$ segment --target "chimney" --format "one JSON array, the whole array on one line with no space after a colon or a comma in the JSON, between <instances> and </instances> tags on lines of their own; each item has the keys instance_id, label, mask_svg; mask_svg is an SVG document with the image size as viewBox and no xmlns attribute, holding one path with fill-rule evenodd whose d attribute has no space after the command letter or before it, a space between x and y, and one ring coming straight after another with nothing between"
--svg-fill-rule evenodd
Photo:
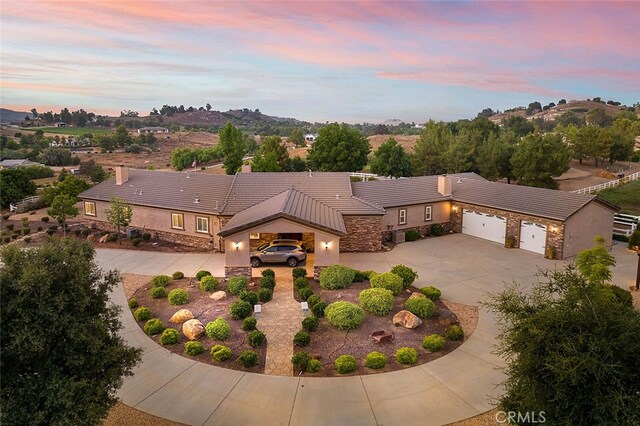
<instances>
[{"instance_id":1,"label":"chimney","mask_svg":"<svg viewBox=\"0 0 640 426\"><path fill-rule=\"evenodd\" d=\"M243 164L241 168L241 173L250 173L252 172L252 168L251 164Z\"/></svg>"},{"instance_id":2,"label":"chimney","mask_svg":"<svg viewBox=\"0 0 640 426\"><path fill-rule=\"evenodd\" d=\"M452 193L451 187L452 183L451 182L451 178L445 175L440 175L442 176L438 176L438 191L441 195L446 196L450 196Z\"/></svg>"},{"instance_id":3,"label":"chimney","mask_svg":"<svg viewBox=\"0 0 640 426\"><path fill-rule=\"evenodd\" d=\"M124 165L120 165L116 166L115 170L116 174L116 178L115 181L116 185L121 185L127 182L128 180L128 169L124 168Z\"/></svg>"}]
</instances>

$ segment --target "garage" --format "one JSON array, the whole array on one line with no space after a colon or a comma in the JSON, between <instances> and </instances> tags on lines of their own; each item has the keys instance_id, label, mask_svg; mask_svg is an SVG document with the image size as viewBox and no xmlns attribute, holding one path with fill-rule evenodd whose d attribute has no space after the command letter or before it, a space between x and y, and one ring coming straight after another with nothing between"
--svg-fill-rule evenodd
<instances>
[{"instance_id":1,"label":"garage","mask_svg":"<svg viewBox=\"0 0 640 426\"><path fill-rule=\"evenodd\" d=\"M462 233L474 236L499 243L504 244L506 231L506 218L500 216L464 209L463 213L462 228Z\"/></svg>"},{"instance_id":2,"label":"garage","mask_svg":"<svg viewBox=\"0 0 640 426\"><path fill-rule=\"evenodd\" d=\"M545 225L541 224L523 221L521 224L520 233L520 248L526 250L541 254L545 254L546 242L546 235L547 231Z\"/></svg>"}]
</instances>

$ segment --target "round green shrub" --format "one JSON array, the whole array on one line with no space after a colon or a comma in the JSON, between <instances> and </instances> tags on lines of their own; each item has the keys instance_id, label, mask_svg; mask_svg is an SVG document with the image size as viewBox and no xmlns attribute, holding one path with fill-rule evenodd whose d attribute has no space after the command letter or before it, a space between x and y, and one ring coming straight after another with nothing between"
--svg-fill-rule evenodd
<instances>
[{"instance_id":1,"label":"round green shrub","mask_svg":"<svg viewBox=\"0 0 640 426\"><path fill-rule=\"evenodd\" d=\"M405 301L404 306L405 308L415 315L423 319L430 318L434 314L436 309L435 304L431 300L426 297L411 297Z\"/></svg>"},{"instance_id":2,"label":"round green shrub","mask_svg":"<svg viewBox=\"0 0 640 426\"><path fill-rule=\"evenodd\" d=\"M264 303L269 302L272 298L273 294L273 290L268 288L260 288L257 293L258 293L258 298L260 302Z\"/></svg>"},{"instance_id":3,"label":"round green shrub","mask_svg":"<svg viewBox=\"0 0 640 426\"><path fill-rule=\"evenodd\" d=\"M345 301L339 301L330 304L325 310L325 315L330 324L338 329L347 330L355 329L361 325L364 320L364 311L360 307L353 303Z\"/></svg>"},{"instance_id":4,"label":"round green shrub","mask_svg":"<svg viewBox=\"0 0 640 426\"><path fill-rule=\"evenodd\" d=\"M243 320L242 329L245 331L250 331L255 330L257 325L257 321L256 318L252 317L248 317Z\"/></svg>"},{"instance_id":5,"label":"round green shrub","mask_svg":"<svg viewBox=\"0 0 640 426\"><path fill-rule=\"evenodd\" d=\"M437 288L433 286L429 286L421 289L422 294L423 294L428 298L433 301L437 301L441 296L441 291Z\"/></svg>"},{"instance_id":6,"label":"round green shrub","mask_svg":"<svg viewBox=\"0 0 640 426\"><path fill-rule=\"evenodd\" d=\"M246 350L240 353L238 360L239 364L245 368L251 368L257 365L258 361L258 354L254 351L250 350Z\"/></svg>"},{"instance_id":7,"label":"round green shrub","mask_svg":"<svg viewBox=\"0 0 640 426\"><path fill-rule=\"evenodd\" d=\"M310 357L308 353L304 352L295 352L292 357L291 361L296 371L303 372L307 371L309 362L310 362Z\"/></svg>"},{"instance_id":8,"label":"round green shrub","mask_svg":"<svg viewBox=\"0 0 640 426\"><path fill-rule=\"evenodd\" d=\"M17 234L13 234L11 237L11 239L15 240L19 237L18 236ZM52 235L51 233L50 235Z\"/></svg>"},{"instance_id":9,"label":"round green shrub","mask_svg":"<svg viewBox=\"0 0 640 426\"><path fill-rule=\"evenodd\" d=\"M144 332L149 335L156 335L162 332L165 328L161 320L157 318L154 318L147 321L144 327Z\"/></svg>"},{"instance_id":10,"label":"round green shrub","mask_svg":"<svg viewBox=\"0 0 640 426\"><path fill-rule=\"evenodd\" d=\"M248 280L245 276L234 276L229 279L227 285L227 291L231 294L238 296L242 290L247 290Z\"/></svg>"},{"instance_id":11,"label":"round green shrub","mask_svg":"<svg viewBox=\"0 0 640 426\"><path fill-rule=\"evenodd\" d=\"M131 238L131 242L133 246L137 246L141 244L142 243L142 239L137 237L132 239Z\"/></svg>"},{"instance_id":12,"label":"round green shrub","mask_svg":"<svg viewBox=\"0 0 640 426\"><path fill-rule=\"evenodd\" d=\"M455 341L458 340L462 340L464 337L464 332L460 326L456 325L449 325L445 330L444 334L447 340Z\"/></svg>"},{"instance_id":13,"label":"round green shrub","mask_svg":"<svg viewBox=\"0 0 640 426\"><path fill-rule=\"evenodd\" d=\"M264 333L262 331L258 330L254 330L249 333L247 337L248 339L249 344L253 347L259 347L264 341L266 337Z\"/></svg>"},{"instance_id":14,"label":"round green shrub","mask_svg":"<svg viewBox=\"0 0 640 426\"><path fill-rule=\"evenodd\" d=\"M218 340L225 340L229 338L231 331L230 325L222 318L220 317L215 320L207 323L205 327L205 331L208 337Z\"/></svg>"},{"instance_id":15,"label":"round green shrub","mask_svg":"<svg viewBox=\"0 0 640 426\"><path fill-rule=\"evenodd\" d=\"M208 276L212 275L211 272L210 272L206 270L199 270L196 274L196 278L199 282L204 276Z\"/></svg>"},{"instance_id":16,"label":"round green shrub","mask_svg":"<svg viewBox=\"0 0 640 426\"><path fill-rule=\"evenodd\" d=\"M168 295L168 299L170 304L175 305L182 305L188 302L189 299L189 295L187 291L181 288L177 288L170 291Z\"/></svg>"},{"instance_id":17,"label":"round green shrub","mask_svg":"<svg viewBox=\"0 0 640 426\"><path fill-rule=\"evenodd\" d=\"M340 355L335 361L335 365L336 371L340 374L346 374L355 371L357 367L356 358L350 355Z\"/></svg>"},{"instance_id":18,"label":"round green shrub","mask_svg":"<svg viewBox=\"0 0 640 426\"><path fill-rule=\"evenodd\" d=\"M151 234L147 232L143 233L142 232L142 236L141 234L143 240L148 242L149 241L151 240Z\"/></svg>"},{"instance_id":19,"label":"round green shrub","mask_svg":"<svg viewBox=\"0 0 640 426\"><path fill-rule=\"evenodd\" d=\"M129 298L128 304L129 308L134 309L138 307L138 303L137 298L133 297L130 300Z\"/></svg>"},{"instance_id":20,"label":"round green shrub","mask_svg":"<svg viewBox=\"0 0 640 426\"><path fill-rule=\"evenodd\" d=\"M138 321L146 321L150 319L151 317L151 312L149 308L145 307L139 307L134 313L134 318Z\"/></svg>"},{"instance_id":21,"label":"round green shrub","mask_svg":"<svg viewBox=\"0 0 640 426\"><path fill-rule=\"evenodd\" d=\"M153 287L166 287L172 279L169 276L165 275L159 275L152 278L151 283Z\"/></svg>"},{"instance_id":22,"label":"round green shrub","mask_svg":"<svg viewBox=\"0 0 640 426\"><path fill-rule=\"evenodd\" d=\"M183 278L184 278L184 273L180 271L177 271L172 274L172 279L175 280L179 280Z\"/></svg>"},{"instance_id":23,"label":"round green shrub","mask_svg":"<svg viewBox=\"0 0 640 426\"><path fill-rule=\"evenodd\" d=\"M307 316L309 317L305 317L302 321L302 325L303 329L310 332L311 331L316 331L319 325L319 319L315 316Z\"/></svg>"},{"instance_id":24,"label":"round green shrub","mask_svg":"<svg viewBox=\"0 0 640 426\"><path fill-rule=\"evenodd\" d=\"M51 219L47 216L43 216L41 219L42 222L46 223Z\"/></svg>"},{"instance_id":25,"label":"round green shrub","mask_svg":"<svg viewBox=\"0 0 640 426\"><path fill-rule=\"evenodd\" d=\"M219 283L218 279L210 275L207 275L202 278L199 285L200 289L207 292L213 292L217 290L219 285Z\"/></svg>"},{"instance_id":26,"label":"round green shrub","mask_svg":"<svg viewBox=\"0 0 640 426\"><path fill-rule=\"evenodd\" d=\"M204 352L204 349L201 343L196 341L190 341L185 343L185 352L189 355L193 356L198 355Z\"/></svg>"},{"instance_id":27,"label":"round green shrub","mask_svg":"<svg viewBox=\"0 0 640 426\"><path fill-rule=\"evenodd\" d=\"M160 339L162 345L168 345L177 343L179 339L179 335L178 331L172 328L166 328L162 333Z\"/></svg>"},{"instance_id":28,"label":"round green shrub","mask_svg":"<svg viewBox=\"0 0 640 426\"><path fill-rule=\"evenodd\" d=\"M271 269L266 269L262 271L261 274L262 277L271 277L275 278L275 272Z\"/></svg>"},{"instance_id":29,"label":"round green shrub","mask_svg":"<svg viewBox=\"0 0 640 426\"><path fill-rule=\"evenodd\" d=\"M414 229L411 229L405 232L405 241L410 242L418 240L420 237L420 232Z\"/></svg>"},{"instance_id":30,"label":"round green shrub","mask_svg":"<svg viewBox=\"0 0 640 426\"><path fill-rule=\"evenodd\" d=\"M422 344L423 348L431 352L435 352L439 351L444 347L445 343L445 339L441 336L437 334L434 334L427 336L423 339Z\"/></svg>"},{"instance_id":31,"label":"round green shrub","mask_svg":"<svg viewBox=\"0 0 640 426\"><path fill-rule=\"evenodd\" d=\"M29 243L31 242L31 237L27 236L28 237L24 237L23 240L24 242Z\"/></svg>"},{"instance_id":32,"label":"round green shrub","mask_svg":"<svg viewBox=\"0 0 640 426\"><path fill-rule=\"evenodd\" d=\"M213 358L217 361L223 362L224 361L228 360L232 355L232 350L226 346L222 345L216 345L211 349L210 353Z\"/></svg>"},{"instance_id":33,"label":"round green shrub","mask_svg":"<svg viewBox=\"0 0 640 426\"><path fill-rule=\"evenodd\" d=\"M308 281L306 277L299 277L294 279L294 284L297 290L308 287L309 285Z\"/></svg>"},{"instance_id":34,"label":"round green shrub","mask_svg":"<svg viewBox=\"0 0 640 426\"><path fill-rule=\"evenodd\" d=\"M74 234L77 238L78 237L81 235L81 231L80 229L76 229L75 231L74 229ZM23 230L23 233L25 230L27 229Z\"/></svg>"},{"instance_id":35,"label":"round green shrub","mask_svg":"<svg viewBox=\"0 0 640 426\"><path fill-rule=\"evenodd\" d=\"M373 369L379 369L384 368L387 362L387 357L385 354L375 351L368 354L365 359L365 367Z\"/></svg>"},{"instance_id":36,"label":"round green shrub","mask_svg":"<svg viewBox=\"0 0 640 426\"><path fill-rule=\"evenodd\" d=\"M359 301L361 305L365 310L373 315L382 316L389 314L393 310L394 297L393 293L389 290L382 288L369 288L371 289L366 289L360 292L359 297Z\"/></svg>"},{"instance_id":37,"label":"round green shrub","mask_svg":"<svg viewBox=\"0 0 640 426\"><path fill-rule=\"evenodd\" d=\"M403 287L408 288L415 280L419 275L413 270L411 268L401 264L395 266L391 269L391 273L398 275L403 281Z\"/></svg>"},{"instance_id":38,"label":"round green shrub","mask_svg":"<svg viewBox=\"0 0 640 426\"><path fill-rule=\"evenodd\" d=\"M155 299L162 298L164 298L166 295L166 291L164 287L153 287L150 292L151 297Z\"/></svg>"},{"instance_id":39,"label":"round green shrub","mask_svg":"<svg viewBox=\"0 0 640 426\"><path fill-rule=\"evenodd\" d=\"M404 287L403 281L401 277L395 274L390 272L385 273L377 274L372 275L370 279L370 284L372 288L383 288L392 291L393 295L398 295L403 291Z\"/></svg>"},{"instance_id":40,"label":"round green shrub","mask_svg":"<svg viewBox=\"0 0 640 426\"><path fill-rule=\"evenodd\" d=\"M253 310L253 306L246 301L238 300L231 305L231 315L232 319L237 320L241 320L252 315Z\"/></svg>"},{"instance_id":41,"label":"round green shrub","mask_svg":"<svg viewBox=\"0 0 640 426\"><path fill-rule=\"evenodd\" d=\"M311 373L315 373L320 371L322 367L322 363L319 360L315 359L310 359L308 363L307 364L307 371Z\"/></svg>"},{"instance_id":42,"label":"round green shrub","mask_svg":"<svg viewBox=\"0 0 640 426\"><path fill-rule=\"evenodd\" d=\"M42 226L38 226L37 229L38 232L42 231L43 227Z\"/></svg>"},{"instance_id":43,"label":"round green shrub","mask_svg":"<svg viewBox=\"0 0 640 426\"><path fill-rule=\"evenodd\" d=\"M355 274L352 282L356 283L363 282L366 278L363 272L359 270L354 270Z\"/></svg>"},{"instance_id":44,"label":"round green shrub","mask_svg":"<svg viewBox=\"0 0 640 426\"><path fill-rule=\"evenodd\" d=\"M632 250L637 250L640 245L640 227L639 227L631 234L628 240L628 248Z\"/></svg>"},{"instance_id":45,"label":"round green shrub","mask_svg":"<svg viewBox=\"0 0 640 426\"><path fill-rule=\"evenodd\" d=\"M87 228L82 229L82 233L81 231L82 236L87 237L91 234L91 230Z\"/></svg>"},{"instance_id":46,"label":"round green shrub","mask_svg":"<svg viewBox=\"0 0 640 426\"><path fill-rule=\"evenodd\" d=\"M307 302L310 308L311 308L317 303L321 301L321 299L318 295L314 294L307 298Z\"/></svg>"},{"instance_id":47,"label":"round green shrub","mask_svg":"<svg viewBox=\"0 0 640 426\"><path fill-rule=\"evenodd\" d=\"M435 224L430 227L430 235L437 236L443 235L445 231L443 225L441 224Z\"/></svg>"},{"instance_id":48,"label":"round green shrub","mask_svg":"<svg viewBox=\"0 0 640 426\"><path fill-rule=\"evenodd\" d=\"M11 241L11 237L5 237L4 236L3 241L5 244L10 242Z\"/></svg>"},{"instance_id":49,"label":"round green shrub","mask_svg":"<svg viewBox=\"0 0 640 426\"><path fill-rule=\"evenodd\" d=\"M311 308L311 310L314 316L320 318L324 316L324 312L327 307L328 306L326 302L322 301L315 303Z\"/></svg>"},{"instance_id":50,"label":"round green shrub","mask_svg":"<svg viewBox=\"0 0 640 426\"><path fill-rule=\"evenodd\" d=\"M274 289L276 284L275 282L275 278L271 276L265 276L260 279L260 287L273 290Z\"/></svg>"},{"instance_id":51,"label":"round green shrub","mask_svg":"<svg viewBox=\"0 0 640 426\"><path fill-rule=\"evenodd\" d=\"M13 230L15 225L13 224L7 224L6 227L7 230L11 231Z\"/></svg>"},{"instance_id":52,"label":"round green shrub","mask_svg":"<svg viewBox=\"0 0 640 426\"><path fill-rule=\"evenodd\" d=\"M23 228L22 232L25 236L30 234L31 230L30 228Z\"/></svg>"},{"instance_id":53,"label":"round green shrub","mask_svg":"<svg viewBox=\"0 0 640 426\"><path fill-rule=\"evenodd\" d=\"M419 354L414 348L404 347L398 349L395 353L395 358L398 363L408 365L415 364L418 360Z\"/></svg>"},{"instance_id":54,"label":"round green shrub","mask_svg":"<svg viewBox=\"0 0 640 426\"><path fill-rule=\"evenodd\" d=\"M296 333L293 340L294 346L305 347L303 346L308 346L311 340L311 336L307 332L303 331L299 331L301 332Z\"/></svg>"},{"instance_id":55,"label":"round green shrub","mask_svg":"<svg viewBox=\"0 0 640 426\"><path fill-rule=\"evenodd\" d=\"M356 272L351 268L341 265L332 265L323 269L320 275L320 286L325 289L331 290L347 288L352 282Z\"/></svg>"},{"instance_id":56,"label":"round green shrub","mask_svg":"<svg viewBox=\"0 0 640 426\"><path fill-rule=\"evenodd\" d=\"M244 290L240 292L239 296L240 300L242 300L248 303L253 306L254 305L258 304L258 295L256 292L248 291L244 291Z\"/></svg>"},{"instance_id":57,"label":"round green shrub","mask_svg":"<svg viewBox=\"0 0 640 426\"><path fill-rule=\"evenodd\" d=\"M295 267L297 268L293 268L292 273L294 280L297 278L301 277L305 277L307 276L307 272L305 268L299 267Z\"/></svg>"},{"instance_id":58,"label":"round green shrub","mask_svg":"<svg viewBox=\"0 0 640 426\"><path fill-rule=\"evenodd\" d=\"M305 301L314 294L312 290L308 287L304 287L298 290L298 294L301 299Z\"/></svg>"},{"instance_id":59,"label":"round green shrub","mask_svg":"<svg viewBox=\"0 0 640 426\"><path fill-rule=\"evenodd\" d=\"M58 226L56 225L52 225L47 228L50 230L56 231L58 230ZM9 226L8 224L7 227Z\"/></svg>"}]
</instances>

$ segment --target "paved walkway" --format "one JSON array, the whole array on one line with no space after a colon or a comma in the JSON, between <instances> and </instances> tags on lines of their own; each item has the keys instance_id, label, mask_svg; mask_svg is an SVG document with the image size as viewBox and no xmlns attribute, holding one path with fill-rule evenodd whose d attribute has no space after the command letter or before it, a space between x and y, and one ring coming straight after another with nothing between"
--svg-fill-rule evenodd
<instances>
[{"instance_id":1,"label":"paved walkway","mask_svg":"<svg viewBox=\"0 0 640 426\"><path fill-rule=\"evenodd\" d=\"M490 401L501 394L500 382L505 378L499 370L504 361L491 353L499 329L493 315L481 309L476 330L460 348L430 363L386 374L330 378L287 377L253 374L206 365L172 353L158 345L144 334L130 314L122 287L113 291L112 300L123 307L123 336L130 344L143 348L143 360L117 393L124 403L155 415L187 424L238 424L345 425L404 424L441 425L468 418L493 408ZM486 296L485 291L503 290L505 282L515 281L528 285L539 268L563 267L564 262L544 260L541 256L521 250L506 249L496 244L468 236L457 234L443 237L402 244L390 252L369 254L341 254L342 263L361 269L385 271L397 263L405 263L419 272L418 286L435 285L441 288L445 299L475 305ZM97 251L97 261L104 268L120 268L122 272L157 274L181 270L190 275L203 268L218 274L223 264L223 255L167 254L105 249ZM614 282L625 288L635 281L636 255L619 245L612 248L618 262L614 270Z\"/></svg>"}]
</instances>

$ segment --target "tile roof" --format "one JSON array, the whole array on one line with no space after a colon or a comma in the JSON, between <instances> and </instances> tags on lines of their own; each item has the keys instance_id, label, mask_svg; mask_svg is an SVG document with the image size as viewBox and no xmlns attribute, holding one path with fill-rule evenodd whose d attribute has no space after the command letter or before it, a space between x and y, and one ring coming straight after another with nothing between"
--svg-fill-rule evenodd
<instances>
[{"instance_id":1,"label":"tile roof","mask_svg":"<svg viewBox=\"0 0 640 426\"><path fill-rule=\"evenodd\" d=\"M292 188L245 209L234 215L226 225L220 230L219 235L224 237L259 224L267 222L279 217L283 217L324 229L334 233L346 234L346 228L341 213L334 209L297 190Z\"/></svg>"}]
</instances>

